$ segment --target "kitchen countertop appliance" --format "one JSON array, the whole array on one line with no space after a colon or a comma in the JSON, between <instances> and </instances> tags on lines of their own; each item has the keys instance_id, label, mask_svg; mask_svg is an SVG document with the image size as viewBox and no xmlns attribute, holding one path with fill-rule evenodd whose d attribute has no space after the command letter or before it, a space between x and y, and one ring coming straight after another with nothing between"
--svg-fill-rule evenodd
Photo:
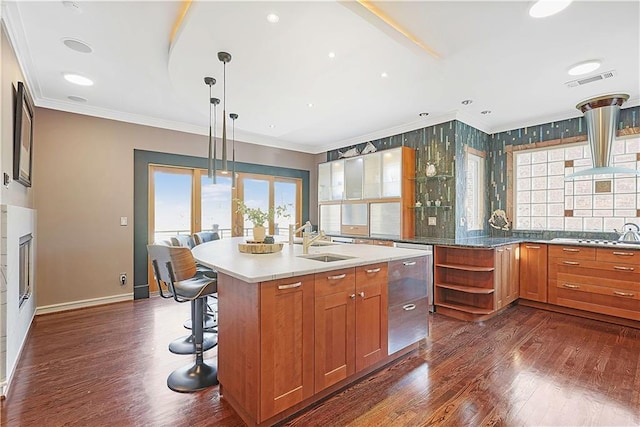
<instances>
[{"instance_id":1,"label":"kitchen countertop appliance","mask_svg":"<svg viewBox=\"0 0 640 427\"><path fill-rule=\"evenodd\" d=\"M631 243L640 243L640 228L637 224L631 223L626 223L624 226L618 241L622 242Z\"/></svg>"}]
</instances>

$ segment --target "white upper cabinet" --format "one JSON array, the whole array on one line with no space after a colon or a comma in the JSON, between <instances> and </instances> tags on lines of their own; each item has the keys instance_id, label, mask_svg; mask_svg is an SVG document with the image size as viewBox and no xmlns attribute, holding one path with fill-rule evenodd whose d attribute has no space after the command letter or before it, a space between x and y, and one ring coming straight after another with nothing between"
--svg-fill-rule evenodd
<instances>
[{"instance_id":1,"label":"white upper cabinet","mask_svg":"<svg viewBox=\"0 0 640 427\"><path fill-rule=\"evenodd\" d=\"M318 201L327 201L331 200L331 163L323 163L318 165Z\"/></svg>"},{"instance_id":2,"label":"white upper cabinet","mask_svg":"<svg viewBox=\"0 0 640 427\"><path fill-rule=\"evenodd\" d=\"M345 188L345 199L349 200L362 199L363 195L363 168L364 158L362 156L345 160L344 176Z\"/></svg>"},{"instance_id":3,"label":"white upper cabinet","mask_svg":"<svg viewBox=\"0 0 640 427\"><path fill-rule=\"evenodd\" d=\"M344 160L339 160L332 162L318 164L318 201L320 202L324 201L339 200L343 200L344 184Z\"/></svg>"},{"instance_id":4,"label":"white upper cabinet","mask_svg":"<svg viewBox=\"0 0 640 427\"><path fill-rule=\"evenodd\" d=\"M402 152L400 148L388 150L381 153L382 161L382 197L401 197L402 185Z\"/></svg>"},{"instance_id":5,"label":"white upper cabinet","mask_svg":"<svg viewBox=\"0 0 640 427\"><path fill-rule=\"evenodd\" d=\"M344 195L344 160L338 160L331 163L331 200L342 200Z\"/></svg>"},{"instance_id":6,"label":"white upper cabinet","mask_svg":"<svg viewBox=\"0 0 640 427\"><path fill-rule=\"evenodd\" d=\"M381 159L381 152L376 152L363 157L364 161L364 176L363 197L366 199L377 199L381 197L382 168Z\"/></svg>"}]
</instances>

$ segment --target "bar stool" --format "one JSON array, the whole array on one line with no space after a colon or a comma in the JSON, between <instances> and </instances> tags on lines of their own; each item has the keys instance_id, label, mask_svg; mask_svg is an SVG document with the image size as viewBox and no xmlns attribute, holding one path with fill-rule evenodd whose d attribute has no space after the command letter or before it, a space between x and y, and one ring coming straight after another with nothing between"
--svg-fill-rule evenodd
<instances>
[{"instance_id":1,"label":"bar stool","mask_svg":"<svg viewBox=\"0 0 640 427\"><path fill-rule=\"evenodd\" d=\"M203 232L198 232L193 234L193 239L194 243L196 246L206 242L212 241L220 239L220 236L218 232L210 232L207 231Z\"/></svg>"},{"instance_id":2,"label":"bar stool","mask_svg":"<svg viewBox=\"0 0 640 427\"><path fill-rule=\"evenodd\" d=\"M167 384L170 389L179 392L194 392L218 384L216 367L204 361L203 336L203 315L206 298L217 291L217 280L197 275L196 264L189 248L158 245L148 245L147 250L152 263L157 266L156 270L157 278L167 284L170 291L177 302L195 302L192 321L195 346L195 363L177 369L171 373L167 379Z\"/></svg>"},{"instance_id":3,"label":"bar stool","mask_svg":"<svg viewBox=\"0 0 640 427\"><path fill-rule=\"evenodd\" d=\"M171 352L175 354L195 354L196 350L194 332L189 335L183 336L172 341L168 347ZM159 291L160 296L165 299L175 298L168 284L160 279L160 275L159 266L156 259L152 259L152 266L154 275ZM203 335L203 351L209 350L217 345L217 334L210 330L206 330ZM195 317L194 309L196 305L193 299L190 304L191 306L191 318ZM161 241L153 243L156 245L171 246L169 241ZM189 326L191 326L191 319L189 320Z\"/></svg>"}]
</instances>

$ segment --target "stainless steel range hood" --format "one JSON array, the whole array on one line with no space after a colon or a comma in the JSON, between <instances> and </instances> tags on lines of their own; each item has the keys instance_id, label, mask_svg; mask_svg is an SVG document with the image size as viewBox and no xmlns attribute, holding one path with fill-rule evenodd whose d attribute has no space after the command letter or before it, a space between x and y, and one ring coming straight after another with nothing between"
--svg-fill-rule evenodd
<instances>
[{"instance_id":1,"label":"stainless steel range hood","mask_svg":"<svg viewBox=\"0 0 640 427\"><path fill-rule=\"evenodd\" d=\"M587 135L591 150L593 164L593 168L577 172L567 176L565 179L571 179L578 176L608 174L621 174L619 173L640 175L640 171L635 169L616 167L611 167L612 155L612 147L616 132L620 108L625 101L630 97L626 94L611 94L586 100L578 104L576 108L584 114L587 130Z\"/></svg>"}]
</instances>

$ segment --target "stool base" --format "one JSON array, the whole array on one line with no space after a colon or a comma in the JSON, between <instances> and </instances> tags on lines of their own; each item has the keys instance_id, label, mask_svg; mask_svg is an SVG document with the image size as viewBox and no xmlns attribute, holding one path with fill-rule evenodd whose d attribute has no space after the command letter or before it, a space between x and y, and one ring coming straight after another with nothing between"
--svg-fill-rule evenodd
<instances>
[{"instance_id":1,"label":"stool base","mask_svg":"<svg viewBox=\"0 0 640 427\"><path fill-rule=\"evenodd\" d=\"M217 368L204 361L200 364L191 364L177 369L171 373L167 380L167 386L172 390L178 392L186 393L198 391L218 384L217 373Z\"/></svg>"}]
</instances>

